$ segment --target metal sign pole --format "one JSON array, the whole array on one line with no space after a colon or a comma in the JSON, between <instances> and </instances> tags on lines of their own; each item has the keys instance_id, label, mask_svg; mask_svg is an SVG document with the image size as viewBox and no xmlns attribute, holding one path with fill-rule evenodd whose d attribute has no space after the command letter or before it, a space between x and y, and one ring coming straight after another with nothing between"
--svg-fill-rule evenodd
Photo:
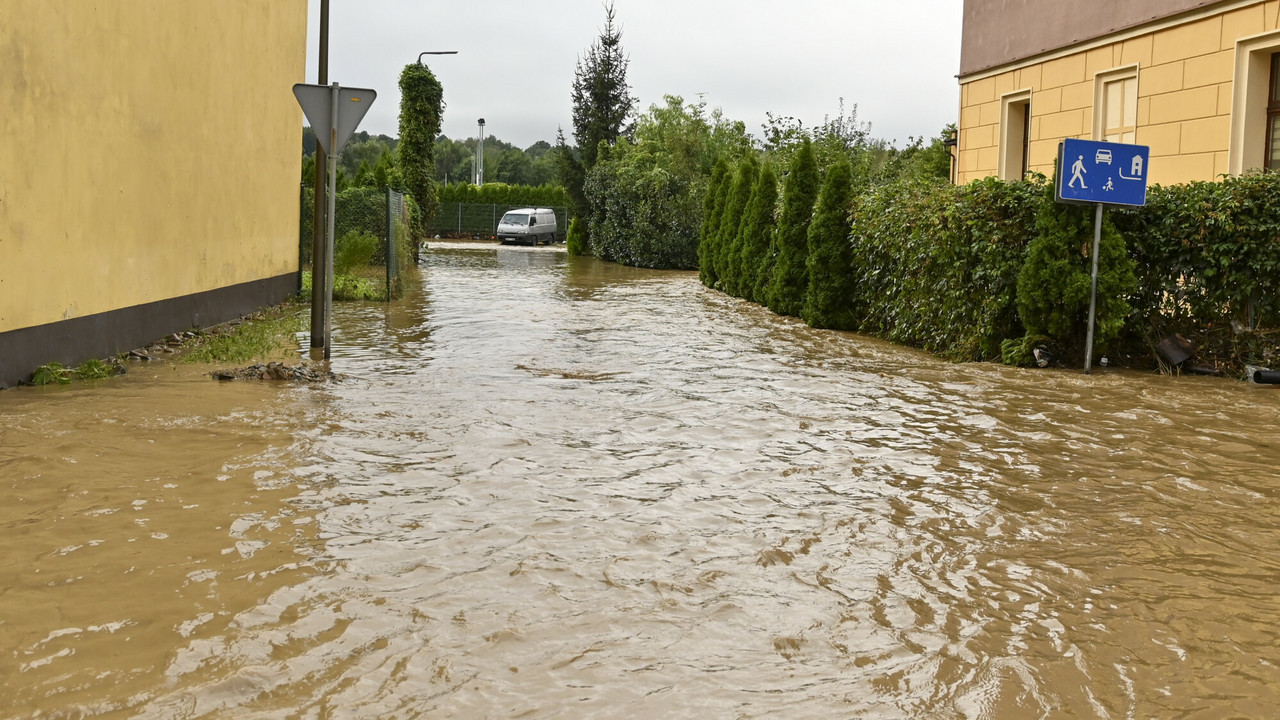
<instances>
[{"instance_id":1,"label":"metal sign pole","mask_svg":"<svg viewBox=\"0 0 1280 720\"><path fill-rule=\"evenodd\" d=\"M317 144L325 150L328 180L327 187L327 207L323 256L313 259L313 287L323 284L325 292L313 294L312 351L323 346L323 358L328 359L331 355L331 340L334 267L333 266L336 202L337 159L346 143L376 97L376 92L370 89L343 88L335 81L331 86L313 85L300 83L293 86L293 92L312 127L316 129ZM316 303L322 305L321 316L323 343L318 343L316 337L315 308Z\"/></svg>"},{"instance_id":2,"label":"metal sign pole","mask_svg":"<svg viewBox=\"0 0 1280 720\"><path fill-rule=\"evenodd\" d=\"M1096 314L1096 306L1099 266L1100 243L1102 232L1103 215L1104 209L1102 203L1096 204L1094 227L1094 239L1092 253L1091 289L1084 369L1084 374L1091 374L1091 369L1094 333Z\"/></svg>"},{"instance_id":3,"label":"metal sign pole","mask_svg":"<svg viewBox=\"0 0 1280 720\"><path fill-rule=\"evenodd\" d=\"M317 349L327 347L327 332L324 322L323 309L325 293L322 270L324 265L323 257L325 245L325 206L322 202L321 193L327 190L327 179L325 175L327 165L326 152L318 137L324 128L316 128L314 121L311 126L317 138L314 157L316 161L313 194L312 258L312 285L310 319L310 345L313 355ZM318 83L325 86L328 82L329 0L321 0L320 17Z\"/></svg>"},{"instance_id":4,"label":"metal sign pole","mask_svg":"<svg viewBox=\"0 0 1280 720\"><path fill-rule=\"evenodd\" d=\"M326 228L326 246L324 262L325 286L324 311L324 339L323 352L325 360L331 357L332 337L331 339L334 269L333 263L336 204L337 151L328 155L328 206ZM331 86L331 109L330 148L337 148L339 100L340 91L339 84L335 82Z\"/></svg>"},{"instance_id":5,"label":"metal sign pole","mask_svg":"<svg viewBox=\"0 0 1280 720\"><path fill-rule=\"evenodd\" d=\"M1068 138L1059 143L1055 188L1056 202L1072 204L1091 204L1095 205L1094 238L1092 254L1091 290L1084 367L1084 374L1091 374L1096 317L1100 246L1105 204L1124 206L1145 206L1150 156L1150 147L1137 145Z\"/></svg>"}]
</instances>

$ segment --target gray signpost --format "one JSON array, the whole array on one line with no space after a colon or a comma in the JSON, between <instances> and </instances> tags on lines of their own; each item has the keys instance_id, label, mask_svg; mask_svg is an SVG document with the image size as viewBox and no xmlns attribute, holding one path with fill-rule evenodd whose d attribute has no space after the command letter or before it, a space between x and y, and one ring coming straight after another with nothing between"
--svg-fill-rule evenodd
<instances>
[{"instance_id":1,"label":"gray signpost","mask_svg":"<svg viewBox=\"0 0 1280 720\"><path fill-rule=\"evenodd\" d=\"M1091 204L1095 205L1094 239L1092 251L1092 278L1084 373L1091 372L1098 278L1098 267L1104 205L1131 206L1145 206L1150 149L1146 146L1075 139L1066 139L1059 145L1058 168L1055 191L1059 202L1071 204Z\"/></svg>"},{"instance_id":2,"label":"gray signpost","mask_svg":"<svg viewBox=\"0 0 1280 720\"><path fill-rule=\"evenodd\" d=\"M331 329L337 157L377 97L373 89L343 88L336 82L329 86L298 83L293 86L293 93L316 134L317 142L327 155L327 198L326 229L323 257L313 257L313 290L311 316L312 348L323 347L323 358L328 359L331 354ZM322 342L317 343L317 334L322 335Z\"/></svg>"}]
</instances>

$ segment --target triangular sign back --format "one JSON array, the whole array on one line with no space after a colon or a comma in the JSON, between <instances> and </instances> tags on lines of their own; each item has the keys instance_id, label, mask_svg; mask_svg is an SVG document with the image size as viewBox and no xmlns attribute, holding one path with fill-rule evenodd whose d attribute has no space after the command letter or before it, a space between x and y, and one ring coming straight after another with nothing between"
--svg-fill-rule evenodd
<instances>
[{"instance_id":1,"label":"triangular sign back","mask_svg":"<svg viewBox=\"0 0 1280 720\"><path fill-rule=\"evenodd\" d=\"M311 126L322 149L329 155L339 155L376 98L376 92L371 89L341 87L336 84L329 86L299 83L293 86L293 92ZM336 88L338 95L338 108L335 139L330 137L334 126L332 116L333 94Z\"/></svg>"}]
</instances>

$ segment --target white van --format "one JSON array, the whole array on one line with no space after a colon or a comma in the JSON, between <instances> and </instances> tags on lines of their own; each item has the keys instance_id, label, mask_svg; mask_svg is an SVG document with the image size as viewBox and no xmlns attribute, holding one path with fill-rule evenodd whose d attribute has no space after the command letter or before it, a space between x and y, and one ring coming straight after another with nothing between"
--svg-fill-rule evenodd
<instances>
[{"instance_id":1,"label":"white van","mask_svg":"<svg viewBox=\"0 0 1280 720\"><path fill-rule=\"evenodd\" d=\"M523 208L507 211L499 221L495 234L498 240L504 244L527 244L532 245L555 242L557 235L557 220L553 210L544 208Z\"/></svg>"}]
</instances>

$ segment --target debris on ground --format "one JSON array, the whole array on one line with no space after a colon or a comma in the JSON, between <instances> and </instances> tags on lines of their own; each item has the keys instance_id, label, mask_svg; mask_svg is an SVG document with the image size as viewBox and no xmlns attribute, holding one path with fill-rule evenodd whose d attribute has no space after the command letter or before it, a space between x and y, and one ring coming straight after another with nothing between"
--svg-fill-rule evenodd
<instances>
[{"instance_id":1,"label":"debris on ground","mask_svg":"<svg viewBox=\"0 0 1280 720\"><path fill-rule=\"evenodd\" d=\"M316 383L337 380L337 376L330 371L306 365L290 365L280 362L271 362L264 364L260 363L243 368L215 371L208 374L219 381L243 380L269 380Z\"/></svg>"}]
</instances>

